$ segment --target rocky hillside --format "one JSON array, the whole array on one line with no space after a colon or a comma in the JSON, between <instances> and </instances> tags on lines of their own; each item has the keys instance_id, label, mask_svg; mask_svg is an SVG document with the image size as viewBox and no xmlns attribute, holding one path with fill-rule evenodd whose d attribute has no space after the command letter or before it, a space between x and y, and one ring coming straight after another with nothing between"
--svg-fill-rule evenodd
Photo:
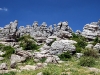
<instances>
[{"instance_id":1,"label":"rocky hillside","mask_svg":"<svg viewBox=\"0 0 100 75\"><path fill-rule=\"evenodd\" d=\"M88 67L89 72L85 73L81 73L83 74L87 74L90 73L90 75L94 75L96 73L99 75L100 73L100 66L96 66L100 64L100 26L100 20L97 22L91 22L90 24L86 24L83 28L83 31L78 30L74 33L70 26L69 26L67 21L63 22L59 22L57 25L55 24L52 26L51 24L48 28L47 26L49 26L44 22L40 25L37 24L39 23L35 21L31 27L31 25L27 25L26 27L23 26L17 27L18 25L18 21L16 20L13 22L9 22L11 23L7 25L6 24L4 28L0 28L0 72L1 74L8 73L14 73L14 74L7 74L9 75L13 75L17 72L16 75L21 75L22 72L27 70L29 71L33 70L36 71L36 72L32 72L35 74L27 74L30 75L74 75L72 71L69 72L71 73L65 71L65 69L69 69L68 68L64 68L64 72L61 68L59 68L59 65L62 66L69 64L68 65L73 62L76 62L71 65L73 65L77 64L77 66L81 66L82 70L84 66L85 67ZM57 68L61 69L59 71L57 70L57 74L52 71L48 70L45 71L40 69L45 69L46 67L50 68L50 65L56 65L55 69ZM91 71L91 67L95 67L93 69L97 70L93 73L91 73L92 71ZM41 70L40 73L37 73L37 69L38 70ZM76 75L78 74L79 73L78 70ZM71 68L73 67L71 66L68 67ZM74 68L76 68L77 69L75 65ZM69 61L70 63L68 63Z\"/></svg>"}]
</instances>

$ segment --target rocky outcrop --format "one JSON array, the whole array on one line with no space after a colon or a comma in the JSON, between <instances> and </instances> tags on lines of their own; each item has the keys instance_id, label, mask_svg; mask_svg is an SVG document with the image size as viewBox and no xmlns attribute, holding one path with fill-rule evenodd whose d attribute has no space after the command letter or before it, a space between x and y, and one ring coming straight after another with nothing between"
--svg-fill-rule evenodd
<instances>
[{"instance_id":1,"label":"rocky outcrop","mask_svg":"<svg viewBox=\"0 0 100 75\"><path fill-rule=\"evenodd\" d=\"M83 29L82 36L84 36L86 38L90 39L94 39L98 36L100 36L100 20L97 22L91 22L90 24L86 24Z\"/></svg>"},{"instance_id":2,"label":"rocky outcrop","mask_svg":"<svg viewBox=\"0 0 100 75\"><path fill-rule=\"evenodd\" d=\"M21 36L25 34L28 34L32 36L30 37L34 37L40 45L40 43L44 43L46 41L47 37L52 36L56 36L60 38L66 38L64 37L68 38L73 36L71 34L73 30L68 26L68 22L59 22L57 26L56 25L55 23L54 25L54 29L51 24L48 28L46 22L44 22L39 26L37 21L35 21L32 26L28 25L26 27L22 26L20 26L17 32L17 35Z\"/></svg>"},{"instance_id":3,"label":"rocky outcrop","mask_svg":"<svg viewBox=\"0 0 100 75\"><path fill-rule=\"evenodd\" d=\"M7 25L1 30L0 35L0 40L7 41L15 41L17 29L18 21L16 20L13 22L9 22L11 23Z\"/></svg>"},{"instance_id":4,"label":"rocky outcrop","mask_svg":"<svg viewBox=\"0 0 100 75\"><path fill-rule=\"evenodd\" d=\"M31 58L33 56L32 53L31 53L27 51L21 50L16 50L16 53L11 55L11 59L10 60L13 65L13 62L22 62L26 60L27 58Z\"/></svg>"},{"instance_id":5,"label":"rocky outcrop","mask_svg":"<svg viewBox=\"0 0 100 75\"><path fill-rule=\"evenodd\" d=\"M68 51L72 52L75 51L75 46L72 44L76 43L78 43L72 40L61 40L59 41L55 41L51 46L51 52L50 50L51 54L60 54L64 52Z\"/></svg>"},{"instance_id":6,"label":"rocky outcrop","mask_svg":"<svg viewBox=\"0 0 100 75\"><path fill-rule=\"evenodd\" d=\"M80 30L76 30L75 34L77 35L81 35L82 32Z\"/></svg>"}]
</instances>

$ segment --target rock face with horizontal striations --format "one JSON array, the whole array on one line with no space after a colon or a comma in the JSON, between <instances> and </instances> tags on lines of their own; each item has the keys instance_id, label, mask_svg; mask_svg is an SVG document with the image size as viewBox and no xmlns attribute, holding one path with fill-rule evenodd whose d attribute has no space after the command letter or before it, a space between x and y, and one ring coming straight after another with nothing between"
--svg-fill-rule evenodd
<instances>
[{"instance_id":1,"label":"rock face with horizontal striations","mask_svg":"<svg viewBox=\"0 0 100 75\"><path fill-rule=\"evenodd\" d=\"M32 38L33 36L35 40L36 39L39 45L40 44L46 42L46 39L50 36L56 36L60 38L67 38L72 37L71 33L74 31L68 26L68 22L59 22L58 25L54 24L54 29L52 25L51 24L48 28L47 26L49 26L45 23L47 22L43 22L40 26L37 21L34 21L33 25L32 26L30 25L25 26L27 27L21 26L20 26L17 32L17 34L19 37L24 35L25 34L29 34Z\"/></svg>"},{"instance_id":2,"label":"rock face with horizontal striations","mask_svg":"<svg viewBox=\"0 0 100 75\"><path fill-rule=\"evenodd\" d=\"M61 40L59 41L55 41L51 46L51 55L52 53L55 54L60 54L64 52L68 51L72 52L75 51L75 46L72 44L78 43L72 40Z\"/></svg>"},{"instance_id":3,"label":"rock face with horizontal striations","mask_svg":"<svg viewBox=\"0 0 100 75\"><path fill-rule=\"evenodd\" d=\"M9 22L11 23L7 25L1 30L0 28L0 40L6 41L10 42L8 41L12 42L10 41L15 41L17 29L18 21L16 20L13 22Z\"/></svg>"},{"instance_id":4,"label":"rock face with horizontal striations","mask_svg":"<svg viewBox=\"0 0 100 75\"><path fill-rule=\"evenodd\" d=\"M94 39L98 36L100 36L100 20L97 22L91 22L90 24L86 24L83 29L82 36L84 36L86 38L90 39Z\"/></svg>"}]
</instances>

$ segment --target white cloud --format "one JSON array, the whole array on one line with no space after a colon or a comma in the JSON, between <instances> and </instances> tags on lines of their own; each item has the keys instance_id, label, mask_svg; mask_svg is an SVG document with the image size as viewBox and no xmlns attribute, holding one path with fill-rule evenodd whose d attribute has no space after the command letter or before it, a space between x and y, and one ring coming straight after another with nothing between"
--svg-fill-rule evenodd
<instances>
[{"instance_id":1,"label":"white cloud","mask_svg":"<svg viewBox=\"0 0 100 75\"><path fill-rule=\"evenodd\" d=\"M8 9L6 8L0 8L0 11L8 11Z\"/></svg>"}]
</instances>

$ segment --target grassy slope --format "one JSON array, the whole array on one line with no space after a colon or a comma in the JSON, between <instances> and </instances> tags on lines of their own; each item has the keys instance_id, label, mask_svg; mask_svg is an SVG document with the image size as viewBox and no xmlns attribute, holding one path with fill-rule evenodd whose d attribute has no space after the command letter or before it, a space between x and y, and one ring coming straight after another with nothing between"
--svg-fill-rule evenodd
<instances>
[{"instance_id":1,"label":"grassy slope","mask_svg":"<svg viewBox=\"0 0 100 75\"><path fill-rule=\"evenodd\" d=\"M23 71L19 73L16 73L16 75L37 75L37 73L42 72L49 73L44 75L100 75L100 72L92 71L90 71L88 67L83 67L79 65L78 64L79 60L77 58L73 57L72 59L61 64L49 64L46 68L38 69L40 70L30 71ZM99 59L97 60L96 61L96 66L95 64L94 68L100 69L100 59ZM65 74L62 74L63 73Z\"/></svg>"}]
</instances>

